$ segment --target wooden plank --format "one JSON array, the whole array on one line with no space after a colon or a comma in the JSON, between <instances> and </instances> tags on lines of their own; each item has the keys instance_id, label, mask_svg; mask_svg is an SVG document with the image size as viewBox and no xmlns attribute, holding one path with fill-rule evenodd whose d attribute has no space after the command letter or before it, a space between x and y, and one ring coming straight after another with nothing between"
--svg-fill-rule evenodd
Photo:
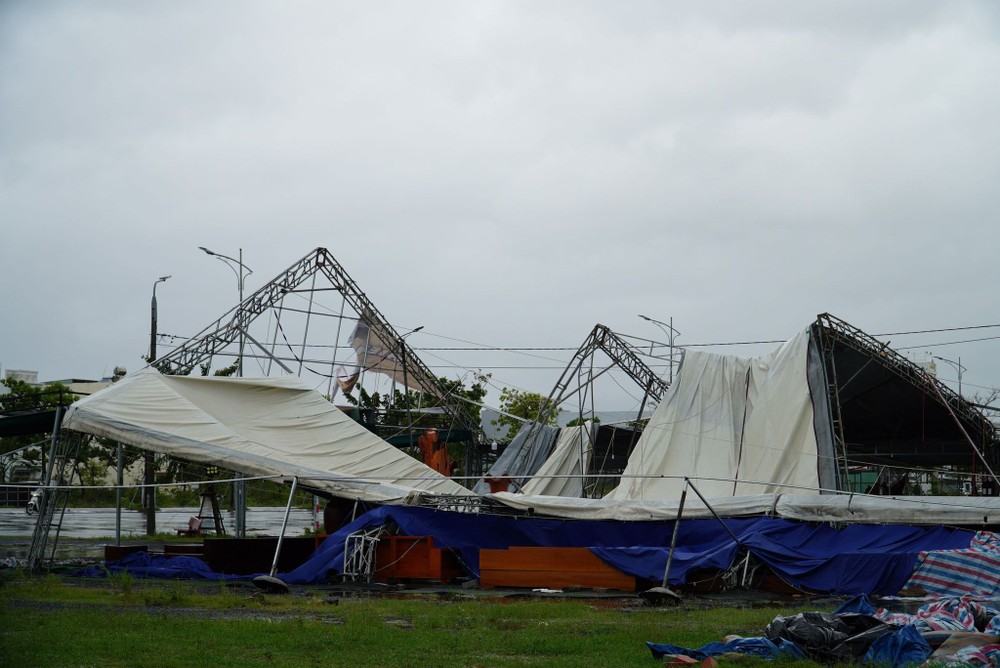
<instances>
[{"instance_id":1,"label":"wooden plank","mask_svg":"<svg viewBox=\"0 0 1000 668\"><path fill-rule=\"evenodd\" d=\"M446 581L462 576L462 571L453 552L434 547L430 537L398 536L387 536L380 539L376 551L376 567L375 580L382 582L391 582L401 580L421 580Z\"/></svg>"},{"instance_id":2,"label":"wooden plank","mask_svg":"<svg viewBox=\"0 0 1000 668\"><path fill-rule=\"evenodd\" d=\"M480 550L480 585L487 588L496 587L533 587L562 588L570 586L589 588L597 587L633 591L637 588L636 578L623 573L605 562L585 548L512 547L506 550Z\"/></svg>"},{"instance_id":3,"label":"wooden plank","mask_svg":"<svg viewBox=\"0 0 1000 668\"><path fill-rule=\"evenodd\" d=\"M481 566L485 562L490 568L528 570L577 570L581 571L598 570L609 567L606 563L586 548L515 547L504 550L481 550L480 556Z\"/></svg>"}]
</instances>

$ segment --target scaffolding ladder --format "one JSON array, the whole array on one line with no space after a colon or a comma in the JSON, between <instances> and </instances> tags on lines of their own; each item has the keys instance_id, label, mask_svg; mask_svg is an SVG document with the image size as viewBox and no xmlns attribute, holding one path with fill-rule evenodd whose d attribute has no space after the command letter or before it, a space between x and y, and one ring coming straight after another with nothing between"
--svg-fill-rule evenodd
<instances>
[{"instance_id":1,"label":"scaffolding ladder","mask_svg":"<svg viewBox=\"0 0 1000 668\"><path fill-rule=\"evenodd\" d=\"M79 453L87 436L58 431L53 434L51 451L38 501L39 507L26 567L29 573L39 573L43 568L50 569L53 564L59 537L69 497L69 486L78 474Z\"/></svg>"}]
</instances>

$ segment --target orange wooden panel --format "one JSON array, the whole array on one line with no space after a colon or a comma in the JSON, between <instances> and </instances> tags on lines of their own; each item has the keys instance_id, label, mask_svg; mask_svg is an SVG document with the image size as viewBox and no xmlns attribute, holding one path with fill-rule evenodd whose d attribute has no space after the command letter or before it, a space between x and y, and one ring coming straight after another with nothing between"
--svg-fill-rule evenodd
<instances>
[{"instance_id":1,"label":"orange wooden panel","mask_svg":"<svg viewBox=\"0 0 1000 668\"><path fill-rule=\"evenodd\" d=\"M507 550L508 554L508 560L516 562L519 568L530 570L548 570L591 571L612 568L586 548L553 548L531 547L512 547Z\"/></svg>"},{"instance_id":2,"label":"orange wooden panel","mask_svg":"<svg viewBox=\"0 0 1000 668\"><path fill-rule=\"evenodd\" d=\"M487 588L496 587L535 587L558 588L577 586L588 588L598 587L631 591L636 589L636 578L625 574L606 563L585 548L512 547L507 550L480 550L480 585Z\"/></svg>"},{"instance_id":3,"label":"orange wooden panel","mask_svg":"<svg viewBox=\"0 0 1000 668\"><path fill-rule=\"evenodd\" d=\"M412 579L423 579L439 581L454 579L462 574L456 557L450 552L434 547L430 537L397 536L387 536L380 539L376 551L376 567L375 580L383 582Z\"/></svg>"}]
</instances>

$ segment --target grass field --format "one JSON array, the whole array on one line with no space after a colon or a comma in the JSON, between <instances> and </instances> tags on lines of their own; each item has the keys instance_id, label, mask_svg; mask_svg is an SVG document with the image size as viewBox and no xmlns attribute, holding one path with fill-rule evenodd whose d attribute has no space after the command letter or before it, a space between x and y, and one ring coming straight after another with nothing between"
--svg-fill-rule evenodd
<instances>
[{"instance_id":1,"label":"grass field","mask_svg":"<svg viewBox=\"0 0 1000 668\"><path fill-rule=\"evenodd\" d=\"M246 584L232 585L136 580L126 575L103 580L7 575L0 590L0 666L518 666L657 666L644 642L648 640L696 647L729 634L758 635L775 616L793 612L788 607L710 607L692 602L669 608L644 607L634 598L546 600L456 592L398 597L364 595L335 597L321 590L299 590L288 596L265 596Z\"/></svg>"}]
</instances>

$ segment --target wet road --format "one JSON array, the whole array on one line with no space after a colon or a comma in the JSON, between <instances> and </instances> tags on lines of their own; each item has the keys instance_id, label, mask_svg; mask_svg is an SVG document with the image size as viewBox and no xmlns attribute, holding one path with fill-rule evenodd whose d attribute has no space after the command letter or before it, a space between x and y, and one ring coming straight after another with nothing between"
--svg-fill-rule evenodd
<instances>
[{"instance_id":1,"label":"wet road","mask_svg":"<svg viewBox=\"0 0 1000 668\"><path fill-rule=\"evenodd\" d=\"M115 508L70 508L66 511L60 534L61 538L86 538L113 537L115 533ZM251 507L246 512L247 535L276 535L280 532L285 509L273 507ZM0 537L30 537L34 531L36 515L29 516L22 508L1 508L0 513ZM159 532L173 533L176 529L185 528L190 517L198 513L198 507L184 508L163 508L156 512L156 527ZM123 510L121 524L122 536L145 536L145 511ZM291 509L286 535L302 535L304 530L313 526L313 511L304 509ZM224 527L231 533L236 522L233 511L222 512Z\"/></svg>"},{"instance_id":2,"label":"wet road","mask_svg":"<svg viewBox=\"0 0 1000 668\"><path fill-rule=\"evenodd\" d=\"M103 556L104 542L90 539L107 538L108 543L114 543L115 527L115 508L69 508L66 512L59 538L57 553L57 559L97 559ZM24 508L0 508L0 561L11 558L23 559L28 555L37 515L26 515ZM279 535L285 509L273 507L253 507L246 510L247 536ZM156 512L157 531L168 533L187 526L188 517L198 513L198 507L185 508L165 508ZM145 512L122 510L122 543L147 543L145 532ZM290 512L286 536L302 536L305 530L313 526L313 514L312 510L294 509ZM235 525L234 512L222 512L224 526L229 533Z\"/></svg>"}]
</instances>

